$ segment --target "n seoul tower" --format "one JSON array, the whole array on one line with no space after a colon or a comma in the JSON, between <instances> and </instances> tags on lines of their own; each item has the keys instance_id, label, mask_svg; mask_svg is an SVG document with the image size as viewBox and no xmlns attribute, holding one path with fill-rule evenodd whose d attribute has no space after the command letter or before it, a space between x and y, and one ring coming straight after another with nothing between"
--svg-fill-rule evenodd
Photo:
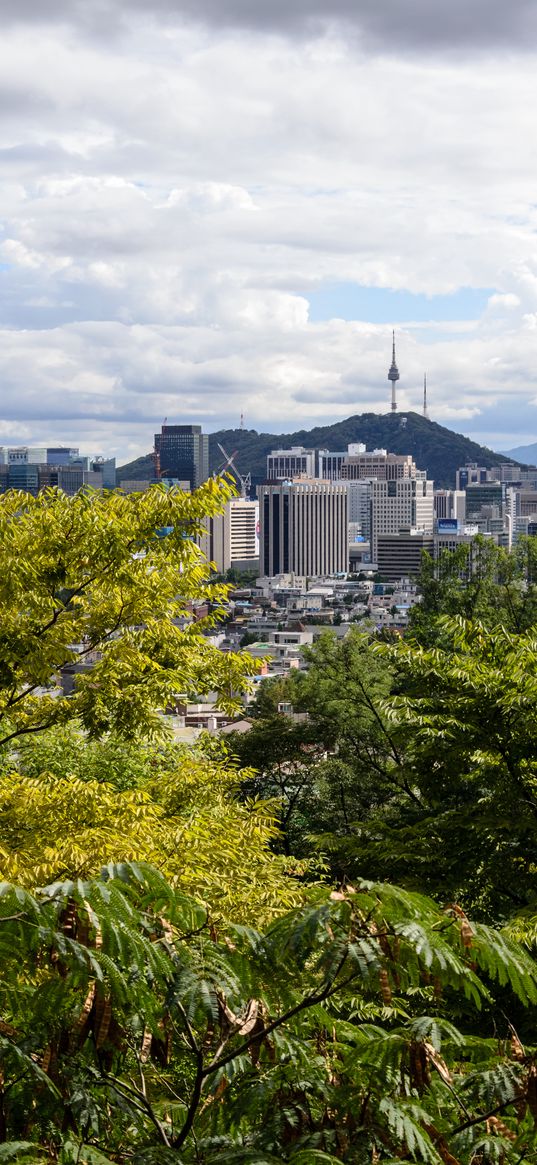
<instances>
[{"instance_id":1,"label":"n seoul tower","mask_svg":"<svg viewBox=\"0 0 537 1165\"><path fill-rule=\"evenodd\" d=\"M400 376L396 361L395 342L395 330L392 333L392 363L388 373L388 378L392 385L391 412L394 413L397 411L396 395L396 382L399 380Z\"/></svg>"}]
</instances>

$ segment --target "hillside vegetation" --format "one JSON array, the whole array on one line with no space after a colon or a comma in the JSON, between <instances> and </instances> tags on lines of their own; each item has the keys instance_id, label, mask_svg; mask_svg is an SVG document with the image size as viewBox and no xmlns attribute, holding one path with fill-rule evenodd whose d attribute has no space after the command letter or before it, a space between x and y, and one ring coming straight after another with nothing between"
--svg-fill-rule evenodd
<instances>
[{"instance_id":1,"label":"hillside vegetation","mask_svg":"<svg viewBox=\"0 0 537 1165\"><path fill-rule=\"evenodd\" d=\"M254 484L264 481L266 474L266 455L274 448L286 448L296 444L310 448L325 448L331 451L345 450L349 443L361 441L366 444L368 449L382 447L399 454L412 454L419 468L426 470L438 488L454 488L456 468L469 462L476 462L489 468L506 462L510 459L413 412L395 415L367 413L351 417L335 424L284 434L259 433L255 430L221 430L209 435L210 471L219 470L224 460L217 445L222 444L231 455L237 450L237 464L242 473L250 472ZM152 474L152 461L147 455L118 469L118 480L130 478L146 478Z\"/></svg>"}]
</instances>

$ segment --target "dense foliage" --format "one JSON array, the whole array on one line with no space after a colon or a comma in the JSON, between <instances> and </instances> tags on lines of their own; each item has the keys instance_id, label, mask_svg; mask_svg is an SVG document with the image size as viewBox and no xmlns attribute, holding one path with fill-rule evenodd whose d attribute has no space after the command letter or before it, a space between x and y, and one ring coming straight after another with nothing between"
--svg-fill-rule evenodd
<instances>
[{"instance_id":1,"label":"dense foliage","mask_svg":"<svg viewBox=\"0 0 537 1165\"><path fill-rule=\"evenodd\" d=\"M35 498L16 490L0 495L0 545L3 553L0 586L0 744L79 717L88 731L98 736L111 729L126 737L162 734L160 710L179 696L200 695L215 688L224 704L244 687L249 662L211 647L203 633L212 621L197 622L191 618L191 602L203 599L213 607L213 620L221 609L226 590L209 582L209 567L202 559L196 540L204 517L218 511L230 493L225 483L211 480L193 495L157 487L145 493L129 495L82 492L72 499L51 488ZM64 694L60 679L71 669L78 668L73 694ZM85 672L81 666L86 660L92 664Z\"/></svg>"},{"instance_id":2,"label":"dense foliage","mask_svg":"<svg viewBox=\"0 0 537 1165\"><path fill-rule=\"evenodd\" d=\"M202 601L216 619L226 592L211 583L194 541L199 523L227 497L211 482L190 499L175 491L123 498L6 495L0 530L10 571L0 587L3 621L0 649L0 1017L0 1159L78 1165L272 1165L373 1165L416 1160L428 1165L537 1165L537 1046L533 1021L537 1002L536 763L537 640L534 631L533 546L528 544L511 557L483 549L481 557L424 568L422 606L405 640L374 641L353 628L345 640L325 633L307 653L308 670L260 687L250 732L230 739L236 759L207 737L190 749L165 739L161 710L179 695L215 690L226 703L247 683L251 661L214 652L191 606ZM63 695L57 677L78 658L77 643L94 665ZM281 700L291 701L296 715L278 714Z\"/></svg>"},{"instance_id":3,"label":"dense foliage","mask_svg":"<svg viewBox=\"0 0 537 1165\"><path fill-rule=\"evenodd\" d=\"M508 458L413 412L396 415L367 413L353 416L332 425L286 434L258 433L254 430L225 430L209 434L210 468L217 471L223 460L218 445L237 451L237 461L242 473L250 472L254 481L261 482L266 478L266 456L272 449L296 446L327 449L333 451L346 450L349 443L364 442L369 449L384 448L399 454L411 454L419 468L425 469L438 487L454 488L456 470L471 461L490 468L508 462ZM149 455L120 468L118 472L120 479L151 478L155 468Z\"/></svg>"},{"instance_id":4,"label":"dense foliage","mask_svg":"<svg viewBox=\"0 0 537 1165\"><path fill-rule=\"evenodd\" d=\"M535 540L527 539L510 554L481 540L442 559L437 569L426 559L421 580L424 601L415 609L407 636L386 642L374 641L353 626L343 641L326 632L306 653L309 670L262 688L251 733L231 740L242 761L259 770L255 788L265 795L277 795L283 782L282 824L292 838L294 852L306 856L317 846L328 855L333 877L386 877L444 900L448 895L479 917L495 922L537 914L537 786L537 710L535 617L537 564ZM278 731L274 707L284 699L307 718L292 720L287 731Z\"/></svg>"},{"instance_id":5,"label":"dense foliage","mask_svg":"<svg viewBox=\"0 0 537 1165\"><path fill-rule=\"evenodd\" d=\"M535 965L514 943L468 920L456 906L443 911L426 899L372 883L342 892L317 891L310 904L260 930L241 926L222 941L197 904L172 888L154 871L138 864L111 865L99 880L55 883L32 895L4 884L0 898L0 942L3 964L0 1040L3 1074L0 1092L0 1125L5 1159L26 1155L103 1165L105 1160L190 1163L348 1162L417 1157L433 1165L486 1158L508 1162L533 1159L535 1103L533 1049L524 1049L506 1020L484 1038L471 1025L489 997L488 982L507 984L525 1006L537 1002ZM464 1031L450 1022L454 998Z\"/></svg>"}]
</instances>

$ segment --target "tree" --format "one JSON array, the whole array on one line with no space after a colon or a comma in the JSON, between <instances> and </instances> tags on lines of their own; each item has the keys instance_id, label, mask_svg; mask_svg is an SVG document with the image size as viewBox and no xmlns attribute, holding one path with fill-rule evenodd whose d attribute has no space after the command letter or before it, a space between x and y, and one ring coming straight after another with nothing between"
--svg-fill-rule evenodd
<instances>
[{"instance_id":1,"label":"tree","mask_svg":"<svg viewBox=\"0 0 537 1165\"><path fill-rule=\"evenodd\" d=\"M278 814L279 831L272 843L285 853L301 856L304 852L304 831L311 819L311 798L315 795L313 785L319 762L324 755L323 745L318 741L315 727L308 722L293 720L291 716L276 712L264 717L254 716L251 729L245 733L230 733L227 740L228 746L246 768L255 771L242 781L243 795L274 799Z\"/></svg>"},{"instance_id":2,"label":"tree","mask_svg":"<svg viewBox=\"0 0 537 1165\"><path fill-rule=\"evenodd\" d=\"M220 510L231 493L226 482L210 480L191 495L157 486L141 494L81 492L71 499L58 490L45 490L35 498L16 490L0 495L0 543L4 560L0 585L0 745L78 717L89 733L98 736L112 729L124 737L162 734L163 726L159 711L176 698L216 689L223 705L229 705L256 666L246 657L220 653L204 639L204 632L222 613L226 589L209 582L209 571L196 542L204 519ZM61 675L88 662L92 666L76 674L71 695L62 694ZM199 623L192 620L192 603L202 599L211 605L212 614Z\"/></svg>"},{"instance_id":3,"label":"tree","mask_svg":"<svg viewBox=\"0 0 537 1165\"><path fill-rule=\"evenodd\" d=\"M4 884L0 896L0 943L3 971L0 983L0 1155L5 1161L19 1158L104 1165L110 1162L176 1162L188 1165L287 1163L302 1165L419 1159L428 1165L489 1159L510 1163L534 1161L535 1077L534 1048L524 1048L506 1018L484 1036L474 1030L480 1007L487 1007L490 983L500 980L525 1009L537 1002L536 966L513 941L471 921L457 907L443 911L425 898L371 883L338 892L318 889L312 902L261 930L237 926L232 941L220 937L198 903L168 885L161 874L137 862L110 866L99 879L56 883L32 895ZM445 1015L454 996L465 1021L458 1028Z\"/></svg>"},{"instance_id":4,"label":"tree","mask_svg":"<svg viewBox=\"0 0 537 1165\"><path fill-rule=\"evenodd\" d=\"M520 538L512 551L496 546L492 540L479 536L453 550L444 550L436 560L424 552L418 583L422 601L411 609L409 623L412 636L430 647L438 641L437 618L447 615L479 620L490 626L504 625L514 632L519 633L531 627L537 618L537 540L533 538Z\"/></svg>"},{"instance_id":5,"label":"tree","mask_svg":"<svg viewBox=\"0 0 537 1165\"><path fill-rule=\"evenodd\" d=\"M516 636L501 626L492 631L480 623L445 617L439 621L440 640L451 646L427 648L402 639L390 646L378 645L373 650L387 660L398 676L398 692L384 701L382 709L394 731L403 736L407 786L369 822L363 837L362 862L381 863L386 875L437 894L449 894L483 917L498 920L532 907L537 914L537 803L535 779L537 768L537 641L534 629Z\"/></svg>"},{"instance_id":6,"label":"tree","mask_svg":"<svg viewBox=\"0 0 537 1165\"><path fill-rule=\"evenodd\" d=\"M219 924L234 922L258 924L304 901L305 889L302 880L309 864L273 854L270 843L278 843L277 805L269 799L237 801L239 785L252 777L250 771L238 771L223 745L209 739L192 748L172 743L131 745L113 740L88 741L72 726L47 732L20 748L15 756L7 759L0 780L0 877L33 890L36 886L67 878L87 878L98 875L109 862L140 860L153 864L175 883L207 906ZM21 771L13 771L15 762Z\"/></svg>"},{"instance_id":7,"label":"tree","mask_svg":"<svg viewBox=\"0 0 537 1165\"><path fill-rule=\"evenodd\" d=\"M381 702L391 693L394 673L385 660L373 655L369 638L353 627L342 641L328 630L312 647L303 650L308 669L291 674L285 679L262 684L253 707L254 727L250 733L233 738L233 747L242 762L260 773L256 791L267 790L281 798L283 827L290 850L303 856L320 848L328 853L333 877L352 876L356 866L354 844L370 814L399 794L407 779L402 749L397 735L381 708ZM289 701L295 710L307 713L307 721L294 725L277 714L277 706L282 700Z\"/></svg>"}]
</instances>

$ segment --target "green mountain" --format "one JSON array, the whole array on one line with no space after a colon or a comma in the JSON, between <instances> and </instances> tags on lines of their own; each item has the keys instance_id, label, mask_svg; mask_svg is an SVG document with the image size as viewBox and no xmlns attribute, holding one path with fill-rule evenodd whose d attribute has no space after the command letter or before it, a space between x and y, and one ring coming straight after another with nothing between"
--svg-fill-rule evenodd
<instances>
[{"instance_id":1,"label":"green mountain","mask_svg":"<svg viewBox=\"0 0 537 1165\"><path fill-rule=\"evenodd\" d=\"M324 448L330 451L346 450L348 443L364 442L368 449L383 448L398 454L412 454L418 468L426 470L437 488L454 488L456 468L472 461L488 468L508 462L511 458L495 452L413 412L395 414L382 415L370 413L354 416L332 425L285 434L273 434L241 429L222 430L209 435L209 456L211 472L219 470L225 461L218 447L219 443L231 454L236 456L237 465L241 473L251 472L253 484L258 484L266 478L266 455L273 449L301 445L308 448ZM129 478L142 479L152 476L152 461L148 455L118 469L118 481Z\"/></svg>"}]
</instances>

